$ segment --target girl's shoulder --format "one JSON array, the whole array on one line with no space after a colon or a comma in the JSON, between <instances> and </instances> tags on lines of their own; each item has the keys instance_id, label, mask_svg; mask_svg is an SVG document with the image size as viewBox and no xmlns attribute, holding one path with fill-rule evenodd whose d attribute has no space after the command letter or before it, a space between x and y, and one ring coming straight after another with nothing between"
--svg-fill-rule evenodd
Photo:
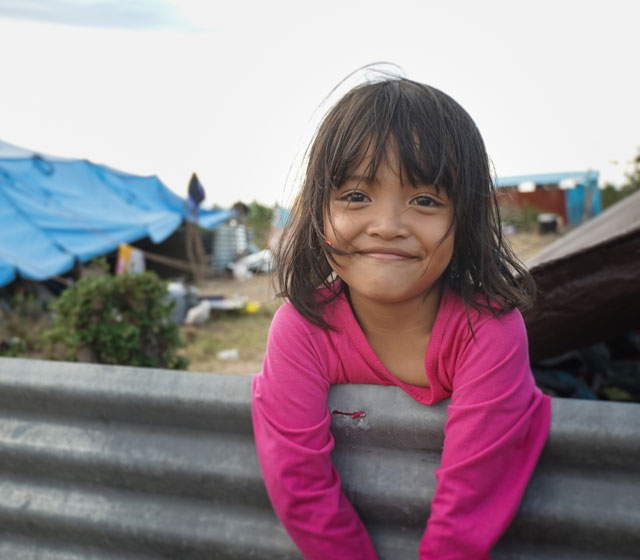
<instances>
[{"instance_id":1,"label":"girl's shoulder","mask_svg":"<svg viewBox=\"0 0 640 560\"><path fill-rule=\"evenodd\" d=\"M324 286L317 287L312 294L313 300L322 317L331 328L340 328L341 323L345 321L345 316L350 314L350 306L346 298L339 279L335 284L330 287ZM279 316L279 320L286 321L299 322L309 328L313 332L321 328L314 325L310 320L306 319L303 315L289 299L277 310L276 315Z\"/></svg>"},{"instance_id":2,"label":"girl's shoulder","mask_svg":"<svg viewBox=\"0 0 640 560\"><path fill-rule=\"evenodd\" d=\"M441 309L448 313L448 322L442 324L434 340L435 344L430 350L435 363L439 363L442 383L454 396L454 403L471 402L481 396L489 400L509 391L509 387L517 386L528 395L534 389L529 362L527 336L522 316L518 309L507 310L497 314L490 310L469 308L468 316L463 300L458 296L449 296ZM456 392L465 387L476 387L476 396L464 391Z\"/></svg>"},{"instance_id":3,"label":"girl's shoulder","mask_svg":"<svg viewBox=\"0 0 640 560\"><path fill-rule=\"evenodd\" d=\"M277 309L273 317L270 328L270 334L274 332L283 331L284 333L299 332L301 331L306 332L313 326L308 320L304 318L291 302L287 300Z\"/></svg>"},{"instance_id":4,"label":"girl's shoulder","mask_svg":"<svg viewBox=\"0 0 640 560\"><path fill-rule=\"evenodd\" d=\"M449 331L455 331L458 335L464 333L471 339L477 338L479 332L500 337L502 339L526 338L526 331L522 315L517 308L505 309L497 302L485 299L479 301L483 306L479 308L466 305L462 297L448 289L444 296L439 313L443 314Z\"/></svg>"},{"instance_id":5,"label":"girl's shoulder","mask_svg":"<svg viewBox=\"0 0 640 560\"><path fill-rule=\"evenodd\" d=\"M270 330L283 330L291 334L296 333L314 337L323 333L328 334L328 329L324 329L314 324L302 315L292 302L287 300L278 308L272 320ZM344 323L347 316L350 310L349 305L342 294L328 303L323 303L327 298L329 291L324 288L319 288L316 292L315 296L318 302L318 308L321 312L323 317L327 323L338 330L341 330L340 326Z\"/></svg>"},{"instance_id":6,"label":"girl's shoulder","mask_svg":"<svg viewBox=\"0 0 640 560\"><path fill-rule=\"evenodd\" d=\"M292 379L304 372L308 379L322 380L327 381L331 372L335 372L339 358L339 353L336 348L344 341L344 333L319 327L304 317L294 306L290 301L286 301L278 309L274 315L269 331L263 373L269 371L269 378L287 379L293 375Z\"/></svg>"}]
</instances>

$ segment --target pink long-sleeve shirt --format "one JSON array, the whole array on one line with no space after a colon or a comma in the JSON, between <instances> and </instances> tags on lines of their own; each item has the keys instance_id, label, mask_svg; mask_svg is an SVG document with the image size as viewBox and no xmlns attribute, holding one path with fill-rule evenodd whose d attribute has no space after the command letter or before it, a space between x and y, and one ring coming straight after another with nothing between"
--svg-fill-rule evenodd
<instances>
[{"instance_id":1,"label":"pink long-sleeve shirt","mask_svg":"<svg viewBox=\"0 0 640 560\"><path fill-rule=\"evenodd\" d=\"M325 317L336 330L323 330L307 321L287 302L276 313L270 330L263 371L254 378L252 407L256 445L265 483L274 508L283 525L307 560L371 560L377 557L363 523L341 490L340 477L331 462L330 454L334 446L326 400L330 385L341 383L363 383L399 386L421 404L430 405L449 397L442 462L436 473L437 483L427 527L420 545L420 560L489 559L489 551L511 522L547 437L550 421L550 401L535 385L529 364L526 333L520 313L516 309L496 318L490 314L469 310L475 336L469 331L464 303L450 291L443 296L425 356L425 373L430 387L411 386L395 378L373 353L344 295L325 308Z\"/></svg>"}]
</instances>

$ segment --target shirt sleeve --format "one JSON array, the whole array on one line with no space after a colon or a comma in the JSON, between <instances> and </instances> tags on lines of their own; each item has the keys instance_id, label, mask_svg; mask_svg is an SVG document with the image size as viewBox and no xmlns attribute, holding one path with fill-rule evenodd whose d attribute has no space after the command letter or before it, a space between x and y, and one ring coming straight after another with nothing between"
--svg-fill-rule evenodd
<instances>
[{"instance_id":1,"label":"shirt sleeve","mask_svg":"<svg viewBox=\"0 0 640 560\"><path fill-rule=\"evenodd\" d=\"M330 384L326 370L330 366L323 333L319 328L311 333L311 328L288 303L275 314L270 331L262 373L253 378L252 409L256 446L265 484L274 509L283 525L306 559L330 560L334 559L373 560L377 557L363 523L341 490L341 480L329 457L335 443L330 431L330 417L326 402Z\"/></svg>"},{"instance_id":2,"label":"shirt sleeve","mask_svg":"<svg viewBox=\"0 0 640 560\"><path fill-rule=\"evenodd\" d=\"M492 318L475 328L474 336L470 335L453 350L452 398L445 427L445 439L441 464L436 473L437 483L428 524L420 546L420 560L483 560L489 558L489 551L506 529L514 516L548 434L550 419L550 400L536 388L530 368L525 327L519 312L515 310L496 318Z\"/></svg>"}]
</instances>

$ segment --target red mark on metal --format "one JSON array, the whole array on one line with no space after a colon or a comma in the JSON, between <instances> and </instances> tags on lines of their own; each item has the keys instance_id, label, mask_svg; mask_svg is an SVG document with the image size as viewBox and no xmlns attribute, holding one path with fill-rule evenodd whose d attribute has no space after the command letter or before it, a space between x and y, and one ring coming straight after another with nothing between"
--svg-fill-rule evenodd
<instances>
[{"instance_id":1,"label":"red mark on metal","mask_svg":"<svg viewBox=\"0 0 640 560\"><path fill-rule=\"evenodd\" d=\"M353 419L358 419L365 416L365 411L349 412L344 412L336 410L333 410L332 413L334 415L342 415L349 416Z\"/></svg>"}]
</instances>

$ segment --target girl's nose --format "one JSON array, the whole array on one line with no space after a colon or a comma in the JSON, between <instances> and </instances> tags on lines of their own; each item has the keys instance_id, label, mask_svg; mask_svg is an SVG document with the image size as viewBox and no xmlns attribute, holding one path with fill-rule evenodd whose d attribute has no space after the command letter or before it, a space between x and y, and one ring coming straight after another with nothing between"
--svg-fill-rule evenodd
<instances>
[{"instance_id":1,"label":"girl's nose","mask_svg":"<svg viewBox=\"0 0 640 560\"><path fill-rule=\"evenodd\" d=\"M389 240L398 237L406 237L409 233L404 214L404 209L400 209L394 206L381 207L371 212L367 226L367 234Z\"/></svg>"}]
</instances>

